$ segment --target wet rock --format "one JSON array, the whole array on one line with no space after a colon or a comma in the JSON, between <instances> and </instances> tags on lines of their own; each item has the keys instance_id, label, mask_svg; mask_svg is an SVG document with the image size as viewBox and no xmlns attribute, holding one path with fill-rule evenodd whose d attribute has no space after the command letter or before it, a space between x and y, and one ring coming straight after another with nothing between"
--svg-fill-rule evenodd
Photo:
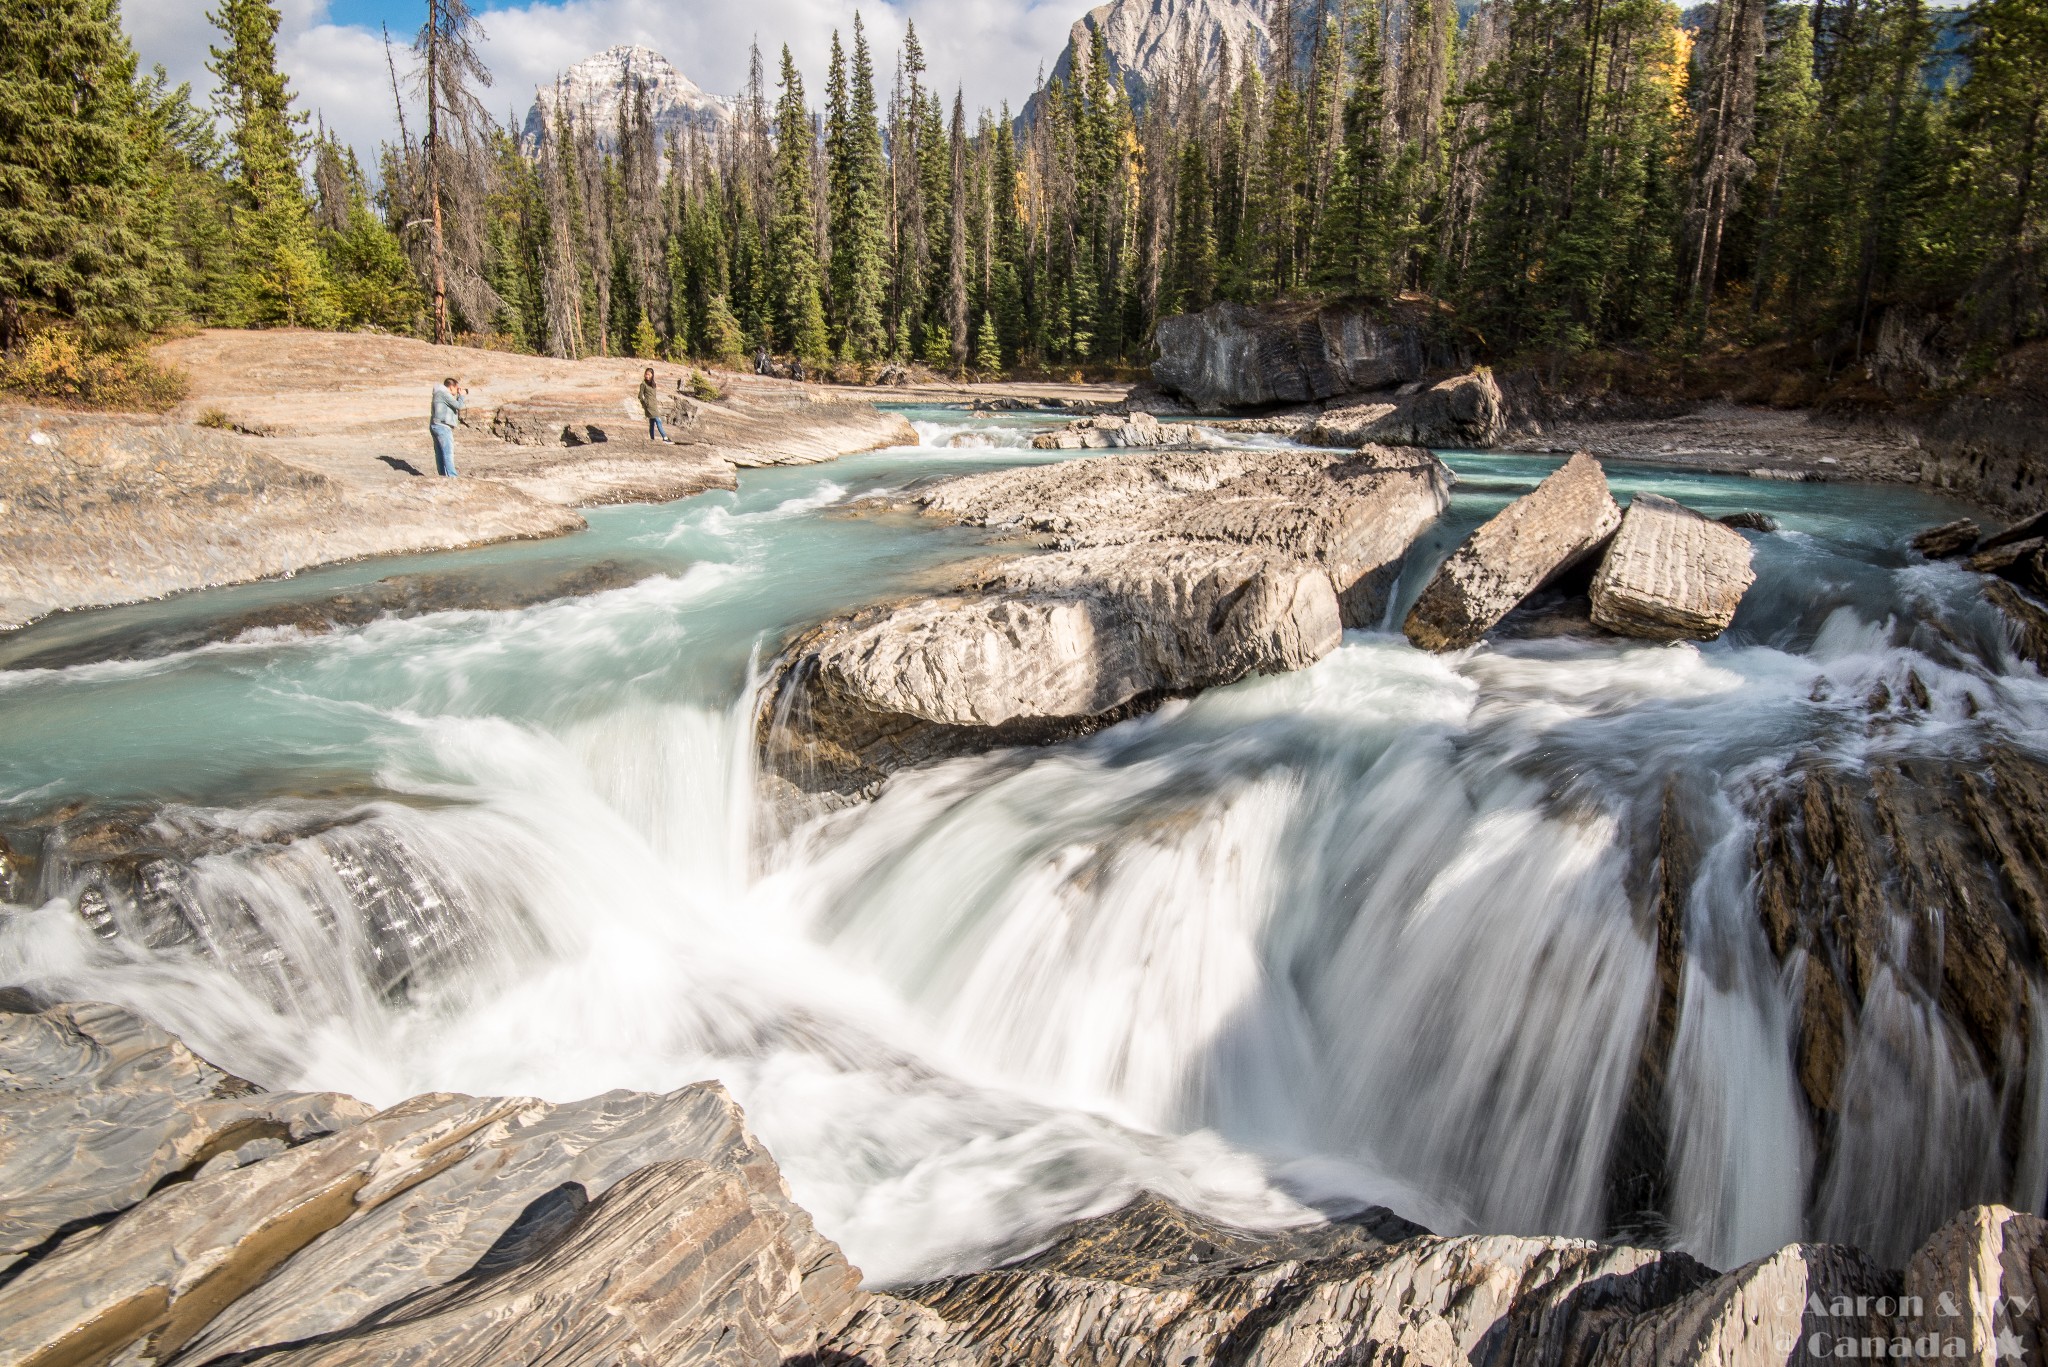
<instances>
[{"instance_id":1,"label":"wet rock","mask_svg":"<svg viewBox=\"0 0 2048 1367\"><path fill-rule=\"evenodd\" d=\"M1316 452L1136 454L961 477L922 490L911 502L927 514L996 530L1050 536L1062 550L988 565L959 590L843 615L806 632L785 651L764 694L757 730L767 771L811 794L859 795L893 770L934 757L1079 735L1187 693L1259 673L1303 668L1337 646L1344 624L1377 620L1409 544L1446 504L1449 473L1427 453L1379 448L1346 458Z\"/></svg>"},{"instance_id":2,"label":"wet rock","mask_svg":"<svg viewBox=\"0 0 2048 1367\"><path fill-rule=\"evenodd\" d=\"M1930 528L1914 536L1909 543L1912 549L1930 559L1946 559L1968 552L1978 543L1981 533L1978 523L1969 519L1960 519Z\"/></svg>"},{"instance_id":3,"label":"wet rock","mask_svg":"<svg viewBox=\"0 0 2048 1367\"><path fill-rule=\"evenodd\" d=\"M1031 445L1035 449L1115 449L1137 447L1195 447L1215 444L1214 438L1195 425L1174 423L1162 424L1150 413L1138 412L1127 416L1102 416L1078 419L1054 431L1033 436Z\"/></svg>"},{"instance_id":4,"label":"wet rock","mask_svg":"<svg viewBox=\"0 0 2048 1367\"><path fill-rule=\"evenodd\" d=\"M90 1155L92 1179L58 1189L105 1227L42 1243L0 1291L0 1355L9 1361L186 1361L499 1363L509 1342L553 1345L565 1361L778 1362L807 1351L858 1307L858 1274L800 1210L722 1088L701 1084L663 1096L617 1092L563 1107L524 1098L417 1097L383 1112L329 1098L330 1134L297 1136L278 1152L258 1144L244 1164L200 1167L192 1180L158 1183L164 1142L112 1143L129 1118L224 1107L187 1095L210 1084L206 1066L114 1007L69 1007L11 1020L42 1023L25 1045L19 1027L0 1037L0 1071L28 1082L0 1096L11 1112L0 1136L17 1145L19 1107L38 1107L39 1148L76 1169ZM72 1026L90 1019L95 1039L124 1031L156 1046L139 1058L95 1066ZM53 1164L36 1165L13 1148L0 1173L40 1194ZM304 1099L253 1093L228 1099L245 1110L308 1105ZM78 1096L91 1097L100 1112L76 1112Z\"/></svg>"},{"instance_id":5,"label":"wet rock","mask_svg":"<svg viewBox=\"0 0 2048 1367\"><path fill-rule=\"evenodd\" d=\"M1766 513L1752 510L1744 510L1724 515L1716 519L1720 524L1738 530L1745 530L1768 534L1777 531L1780 525L1776 518Z\"/></svg>"},{"instance_id":6,"label":"wet rock","mask_svg":"<svg viewBox=\"0 0 2048 1367\"><path fill-rule=\"evenodd\" d=\"M1352 301L1324 305L1283 303L1255 307L1225 302L1198 313L1162 318L1157 328L1159 355L1151 367L1154 382L1203 411L1325 400L1338 395L1385 388L1419 378L1425 371L1427 352L1420 323Z\"/></svg>"},{"instance_id":7,"label":"wet rock","mask_svg":"<svg viewBox=\"0 0 2048 1367\"><path fill-rule=\"evenodd\" d=\"M1623 516L1610 494L1599 463L1579 452L1536 487L1477 529L1439 568L1403 622L1404 635L1415 645L1434 652L1458 649L1473 644L1534 590L1595 552L1618 528Z\"/></svg>"},{"instance_id":8,"label":"wet rock","mask_svg":"<svg viewBox=\"0 0 2048 1367\"><path fill-rule=\"evenodd\" d=\"M2022 587L2037 596L2048 595L2048 539L2038 537L2004 543L1997 547L1976 552L1964 562L1968 568L1980 573L1996 575Z\"/></svg>"},{"instance_id":9,"label":"wet rock","mask_svg":"<svg viewBox=\"0 0 2048 1367\"><path fill-rule=\"evenodd\" d=\"M1498 444L1507 431L1506 412L1500 390L1490 371L1483 368L1444 381L1392 403L1378 402L1330 410L1301 431L1301 439L1319 445L1343 447L1372 443L1420 446L1435 449L1486 449Z\"/></svg>"},{"instance_id":10,"label":"wet rock","mask_svg":"<svg viewBox=\"0 0 2048 1367\"><path fill-rule=\"evenodd\" d=\"M1754 577L1751 546L1739 533L1711 521L1669 499L1649 493L1637 493L1594 578L1590 592L1595 623L1618 634L1655 639L1713 639L1726 629Z\"/></svg>"},{"instance_id":11,"label":"wet rock","mask_svg":"<svg viewBox=\"0 0 2048 1367\"><path fill-rule=\"evenodd\" d=\"M1975 548L1981 552L1991 551L2020 542L2037 540L2048 536L2048 510L2022 520L1986 537Z\"/></svg>"},{"instance_id":12,"label":"wet rock","mask_svg":"<svg viewBox=\"0 0 2048 1367\"><path fill-rule=\"evenodd\" d=\"M1969 758L1874 758L1857 772L1814 759L1761 795L1756 849L1756 906L1770 947L1780 961L1798 968L1800 991L1795 1047L1798 1080L1817 1119L1816 1132L1824 1157L1845 1108L1876 1102L1847 1092L1858 1039L1867 1031L1873 1048L1908 1049L1892 1036L1901 1010L1923 1011L1964 1073L1984 1078L1993 1095L2010 1096L2028 1068L2028 966L2048 932L2048 764L2011 745L1993 744ZM1985 1139L2013 1163L2020 1144L2019 1116L2010 1112ZM1967 1184L1954 1190L1940 1214L1996 1193ZM1890 1265L1899 1265L1911 1247L1880 1246L1869 1251Z\"/></svg>"},{"instance_id":13,"label":"wet rock","mask_svg":"<svg viewBox=\"0 0 2048 1367\"><path fill-rule=\"evenodd\" d=\"M2048 671L2048 606L2002 580L1994 579L1985 584L1985 597L2003 614L2009 626L2015 651L2020 657L2034 664L2037 669Z\"/></svg>"}]
</instances>

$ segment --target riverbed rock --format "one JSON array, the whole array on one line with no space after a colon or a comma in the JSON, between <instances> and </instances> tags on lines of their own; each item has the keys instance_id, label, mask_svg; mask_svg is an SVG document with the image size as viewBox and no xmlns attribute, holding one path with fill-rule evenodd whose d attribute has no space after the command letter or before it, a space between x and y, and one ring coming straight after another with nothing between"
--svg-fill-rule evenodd
<instances>
[{"instance_id":1,"label":"riverbed rock","mask_svg":"<svg viewBox=\"0 0 2048 1367\"><path fill-rule=\"evenodd\" d=\"M1960 519L1926 529L1913 537L1909 543L1912 549L1930 559L1946 559L1965 553L1976 545L1981 535L1979 525L1972 519Z\"/></svg>"},{"instance_id":2,"label":"riverbed rock","mask_svg":"<svg viewBox=\"0 0 2048 1367\"><path fill-rule=\"evenodd\" d=\"M1506 432L1506 412L1500 390L1490 371L1483 368L1447 379L1409 396L1330 409L1300 432L1300 439L1314 444L1341 447L1373 443L1420 446L1435 449L1488 449L1498 444Z\"/></svg>"},{"instance_id":3,"label":"riverbed rock","mask_svg":"<svg viewBox=\"0 0 2048 1367\"><path fill-rule=\"evenodd\" d=\"M1126 416L1109 415L1078 419L1050 432L1034 435L1031 444L1034 449L1115 449L1137 447L1191 447L1217 444L1212 436L1193 424L1161 423L1152 414L1140 411Z\"/></svg>"},{"instance_id":4,"label":"riverbed rock","mask_svg":"<svg viewBox=\"0 0 2048 1367\"><path fill-rule=\"evenodd\" d=\"M1909 1048L1889 1035L1903 1010L1919 1011L1939 1026L1962 1077L1979 1076L1996 1096L2025 1076L2029 1065L2029 965L2048 930L2048 763L2014 745L1996 741L1965 757L1874 757L1856 768L1814 757L1769 786L1757 799L1756 906L1769 946L1781 962L1799 967L1795 1061L1823 1159L1837 1138L1842 1113L1877 1101L1854 1089L1856 1044L1866 1029L1875 1048ZM2003 1164L2018 1161L2019 1132L2002 1125L1982 1139L2000 1152ZM1951 1192L1948 1210L1994 1196L1981 1182ZM1868 1250L1888 1266L1900 1265L1911 1246L1879 1245Z\"/></svg>"},{"instance_id":5,"label":"riverbed rock","mask_svg":"<svg viewBox=\"0 0 2048 1367\"><path fill-rule=\"evenodd\" d=\"M1374 448L1348 456L1314 451L1135 453L960 477L918 491L909 506L962 524L1050 539L1055 551L986 564L955 590L841 615L802 634L785 650L764 693L757 729L767 773L810 794L864 794L893 770L941 756L1077 736L1183 695L1257 674L1302 668L1337 647L1344 625L1378 621L1409 544L1446 506L1449 472L1426 451Z\"/></svg>"},{"instance_id":6,"label":"riverbed rock","mask_svg":"<svg viewBox=\"0 0 2048 1367\"><path fill-rule=\"evenodd\" d=\"M113 1007L60 1006L36 1015L0 1014L0 1116L0 1178L26 1194L7 1214L22 1238L63 1219L16 1258L15 1276L0 1287L0 1361L221 1361L502 1363L509 1343L554 1345L565 1361L779 1362L807 1351L859 1305L858 1274L815 1230L721 1088L700 1084L665 1095L616 1092L571 1105L429 1093L380 1112L344 1098L261 1093L208 1067L162 1033Z\"/></svg>"},{"instance_id":7,"label":"riverbed rock","mask_svg":"<svg viewBox=\"0 0 2048 1367\"><path fill-rule=\"evenodd\" d=\"M1353 301L1317 305L1287 302L1254 307L1225 301L1198 313L1163 318L1157 326L1158 357L1152 364L1152 377L1163 389L1183 397L1199 411L1325 400L1338 395L1391 387L1421 377L1429 358L1422 325L1418 321Z\"/></svg>"},{"instance_id":8,"label":"riverbed rock","mask_svg":"<svg viewBox=\"0 0 2048 1367\"><path fill-rule=\"evenodd\" d=\"M1457 650L1474 643L1534 590L1592 554L1615 533L1623 518L1597 461L1581 452L1480 527L1445 560L1405 618L1402 631L1416 646L1433 651Z\"/></svg>"},{"instance_id":9,"label":"riverbed rock","mask_svg":"<svg viewBox=\"0 0 2048 1367\"><path fill-rule=\"evenodd\" d=\"M1754 576L1751 547L1742 535L1658 494L1637 493L1596 574L1590 592L1595 623L1623 635L1665 640L1711 640L1726 630Z\"/></svg>"}]
</instances>

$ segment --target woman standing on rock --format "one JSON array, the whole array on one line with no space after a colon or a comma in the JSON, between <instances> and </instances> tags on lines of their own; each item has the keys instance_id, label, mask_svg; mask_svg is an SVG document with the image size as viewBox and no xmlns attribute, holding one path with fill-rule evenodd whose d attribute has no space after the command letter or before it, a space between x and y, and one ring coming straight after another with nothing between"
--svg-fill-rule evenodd
<instances>
[{"instance_id":1,"label":"woman standing on rock","mask_svg":"<svg viewBox=\"0 0 2048 1367\"><path fill-rule=\"evenodd\" d=\"M454 477L456 473L453 456L454 427L466 405L466 391L456 377L447 377L433 390L430 414L430 435L434 447L437 470L442 477Z\"/></svg>"},{"instance_id":2,"label":"woman standing on rock","mask_svg":"<svg viewBox=\"0 0 2048 1367\"><path fill-rule=\"evenodd\" d=\"M648 421L650 439L667 443L671 441L666 432L660 414L660 396L656 383L654 370L651 366L646 368L638 391L639 403Z\"/></svg>"}]
</instances>

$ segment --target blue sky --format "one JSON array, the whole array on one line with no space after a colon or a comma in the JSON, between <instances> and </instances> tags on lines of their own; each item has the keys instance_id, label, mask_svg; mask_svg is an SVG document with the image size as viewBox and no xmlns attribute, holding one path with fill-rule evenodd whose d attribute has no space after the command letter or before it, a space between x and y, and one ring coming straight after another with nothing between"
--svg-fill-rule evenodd
<instances>
[{"instance_id":1,"label":"blue sky","mask_svg":"<svg viewBox=\"0 0 2048 1367\"><path fill-rule=\"evenodd\" d=\"M965 85L970 105L1020 104L1063 47L1068 28L1089 6L1089 0L480 0L486 61L498 79L486 102L496 110L523 118L537 87L585 56L620 43L642 43L664 54L688 77L709 91L730 94L744 83L749 42L758 39L773 71L775 50L786 41L791 47L814 103L821 97L831 31L849 31L857 7L864 18L886 89L906 20L916 24L937 86ZM279 57L303 105L366 155L396 132L380 26L387 23L395 40L407 41L422 19L424 0L274 0L281 13ZM210 79L204 69L208 46L219 37L205 16L216 0L123 0L124 21L144 63L162 63L175 80L189 80L203 97Z\"/></svg>"}]
</instances>

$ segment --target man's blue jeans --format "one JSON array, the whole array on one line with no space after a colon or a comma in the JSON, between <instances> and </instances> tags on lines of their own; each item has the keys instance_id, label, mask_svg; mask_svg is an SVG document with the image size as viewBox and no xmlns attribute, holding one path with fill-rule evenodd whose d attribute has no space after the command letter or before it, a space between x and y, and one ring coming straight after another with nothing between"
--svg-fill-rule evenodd
<instances>
[{"instance_id":1,"label":"man's blue jeans","mask_svg":"<svg viewBox=\"0 0 2048 1367\"><path fill-rule=\"evenodd\" d=\"M452 477L456 475L453 453L453 427L443 424L430 424L430 433L434 447L436 463L439 474L443 476Z\"/></svg>"}]
</instances>

